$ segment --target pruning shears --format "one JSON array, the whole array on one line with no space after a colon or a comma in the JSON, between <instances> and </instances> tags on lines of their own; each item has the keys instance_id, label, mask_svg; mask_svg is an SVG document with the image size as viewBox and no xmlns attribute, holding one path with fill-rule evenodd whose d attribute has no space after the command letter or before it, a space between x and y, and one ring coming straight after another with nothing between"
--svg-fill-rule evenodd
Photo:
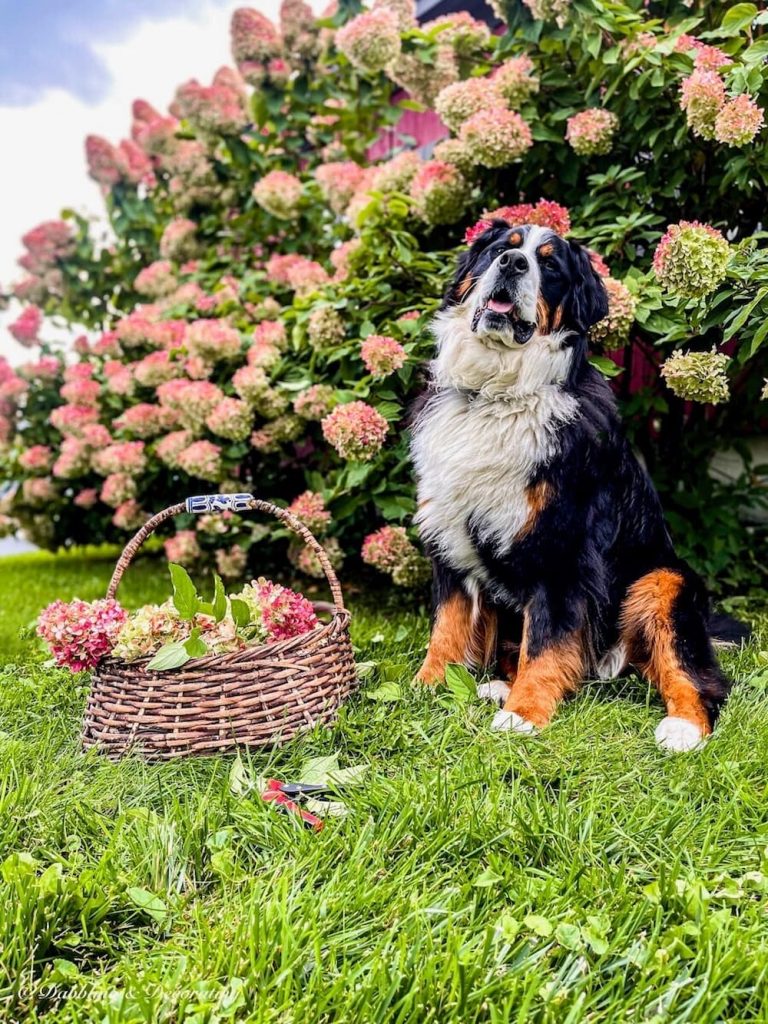
<instances>
[{"instance_id":1,"label":"pruning shears","mask_svg":"<svg viewBox=\"0 0 768 1024\"><path fill-rule=\"evenodd\" d=\"M266 779L261 794L262 800L273 805L277 810L296 816L308 827L319 832L324 826L324 820L300 806L300 802L308 798L315 799L323 799L323 795L328 792L329 786L319 783L298 783L282 782L276 779Z\"/></svg>"}]
</instances>

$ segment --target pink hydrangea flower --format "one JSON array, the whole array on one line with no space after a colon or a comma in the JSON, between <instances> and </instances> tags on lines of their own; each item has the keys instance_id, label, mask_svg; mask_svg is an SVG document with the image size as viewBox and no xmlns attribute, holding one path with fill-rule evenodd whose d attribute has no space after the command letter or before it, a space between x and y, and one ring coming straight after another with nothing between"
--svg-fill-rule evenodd
<instances>
[{"instance_id":1,"label":"pink hydrangea flower","mask_svg":"<svg viewBox=\"0 0 768 1024\"><path fill-rule=\"evenodd\" d=\"M315 177L325 198L335 213L339 214L343 213L365 176L365 169L353 161L343 161L321 164L315 170Z\"/></svg>"},{"instance_id":2,"label":"pink hydrangea flower","mask_svg":"<svg viewBox=\"0 0 768 1024\"><path fill-rule=\"evenodd\" d=\"M252 404L259 400L270 388L269 380L263 368L252 365L247 365L237 370L232 379L233 387L241 399Z\"/></svg>"},{"instance_id":3,"label":"pink hydrangea flower","mask_svg":"<svg viewBox=\"0 0 768 1024\"><path fill-rule=\"evenodd\" d=\"M615 133L619 125L618 117L612 112L601 108L592 108L580 112L568 118L565 138L577 154L583 156L607 154L611 150Z\"/></svg>"},{"instance_id":4,"label":"pink hydrangea flower","mask_svg":"<svg viewBox=\"0 0 768 1024\"><path fill-rule=\"evenodd\" d=\"M716 72L696 69L690 76L682 81L680 107L686 114L687 123L694 134L706 139L714 138L716 118L725 102L726 96L724 82Z\"/></svg>"},{"instance_id":5,"label":"pink hydrangea flower","mask_svg":"<svg viewBox=\"0 0 768 1024\"><path fill-rule=\"evenodd\" d=\"M22 468L29 472L37 474L45 474L50 468L53 461L53 453L49 446L42 445L34 445L21 453L18 458L19 464Z\"/></svg>"},{"instance_id":6,"label":"pink hydrangea flower","mask_svg":"<svg viewBox=\"0 0 768 1024\"><path fill-rule=\"evenodd\" d=\"M13 402L27 392L29 388L28 382L18 375L12 373L5 377L0 385L0 399L7 400Z\"/></svg>"},{"instance_id":7,"label":"pink hydrangea flower","mask_svg":"<svg viewBox=\"0 0 768 1024\"><path fill-rule=\"evenodd\" d=\"M39 507L47 505L54 501L58 494L56 487L52 479L48 477L37 477L24 480L22 484L22 498L23 502L34 507Z\"/></svg>"},{"instance_id":8,"label":"pink hydrangea flower","mask_svg":"<svg viewBox=\"0 0 768 1024\"><path fill-rule=\"evenodd\" d=\"M57 358L52 356L44 356L34 362L25 363L18 368L18 374L28 380L49 381L55 380L58 376L61 369L61 364Z\"/></svg>"},{"instance_id":9,"label":"pink hydrangea flower","mask_svg":"<svg viewBox=\"0 0 768 1024\"><path fill-rule=\"evenodd\" d=\"M257 203L266 211L279 219L294 220L299 216L300 211L299 206L303 192L301 180L286 171L275 170L268 173L257 182L253 189L253 196Z\"/></svg>"},{"instance_id":10,"label":"pink hydrangea flower","mask_svg":"<svg viewBox=\"0 0 768 1024\"><path fill-rule=\"evenodd\" d=\"M729 146L743 146L753 141L764 125L764 110L746 94L742 94L725 102L716 117L714 127L714 136L716 140Z\"/></svg>"},{"instance_id":11,"label":"pink hydrangea flower","mask_svg":"<svg viewBox=\"0 0 768 1024\"><path fill-rule=\"evenodd\" d=\"M62 386L59 393L63 400L73 405L88 406L97 406L101 389L99 382L91 379L82 378L72 380Z\"/></svg>"},{"instance_id":12,"label":"pink hydrangea flower","mask_svg":"<svg viewBox=\"0 0 768 1024\"><path fill-rule=\"evenodd\" d=\"M43 610L38 618L37 633L48 645L57 664L76 672L92 669L104 658L110 654L120 628L128 618L127 612L113 599L104 599L89 603L75 598L71 603L56 601Z\"/></svg>"},{"instance_id":13,"label":"pink hydrangea flower","mask_svg":"<svg viewBox=\"0 0 768 1024\"><path fill-rule=\"evenodd\" d=\"M173 536L164 541L164 550L168 561L184 566L192 566L201 558L202 552L198 543L196 534L194 530L180 530Z\"/></svg>"},{"instance_id":14,"label":"pink hydrangea flower","mask_svg":"<svg viewBox=\"0 0 768 1024\"><path fill-rule=\"evenodd\" d=\"M364 539L361 551L362 561L384 572L391 572L401 559L407 555L412 546L403 527L384 526Z\"/></svg>"},{"instance_id":15,"label":"pink hydrangea flower","mask_svg":"<svg viewBox=\"0 0 768 1024\"><path fill-rule=\"evenodd\" d=\"M121 174L117 160L117 153L114 146L105 139L96 135L87 135L85 143L86 160L90 177L105 188L110 188L120 180Z\"/></svg>"},{"instance_id":16,"label":"pink hydrangea flower","mask_svg":"<svg viewBox=\"0 0 768 1024\"><path fill-rule=\"evenodd\" d=\"M236 358L241 354L242 346L239 332L225 321L216 319L199 319L189 325L187 337L187 347L191 355L197 356L210 363Z\"/></svg>"},{"instance_id":17,"label":"pink hydrangea flower","mask_svg":"<svg viewBox=\"0 0 768 1024\"><path fill-rule=\"evenodd\" d=\"M435 111L446 126L458 134L465 121L481 111L505 109L508 105L496 81L486 77L472 77L465 80L455 82L445 87L438 95L435 101Z\"/></svg>"},{"instance_id":18,"label":"pink hydrangea flower","mask_svg":"<svg viewBox=\"0 0 768 1024\"><path fill-rule=\"evenodd\" d=\"M256 10L249 8L240 8L233 13L231 24L231 52L240 72L249 83L255 86L259 85L265 75L265 67L272 60L279 57L282 47L282 42L279 32L269 19Z\"/></svg>"},{"instance_id":19,"label":"pink hydrangea flower","mask_svg":"<svg viewBox=\"0 0 768 1024\"><path fill-rule=\"evenodd\" d=\"M97 449L105 447L112 442L112 437L108 429L103 425L99 423L91 423L84 426L81 432L81 437L84 443L91 449Z\"/></svg>"},{"instance_id":20,"label":"pink hydrangea flower","mask_svg":"<svg viewBox=\"0 0 768 1024\"><path fill-rule=\"evenodd\" d=\"M282 254L278 253L274 253L267 261L265 265L265 270L271 283L279 285L289 285L289 270L296 265L304 262L305 258L295 253Z\"/></svg>"},{"instance_id":21,"label":"pink hydrangea flower","mask_svg":"<svg viewBox=\"0 0 768 1024\"><path fill-rule=\"evenodd\" d=\"M383 378L401 368L407 360L407 354L402 345L393 338L386 336L371 335L361 344L361 358L366 368L374 377Z\"/></svg>"},{"instance_id":22,"label":"pink hydrangea flower","mask_svg":"<svg viewBox=\"0 0 768 1024\"><path fill-rule=\"evenodd\" d=\"M149 187L153 187L156 183L152 162L145 152L132 140L121 140L115 150L115 164L121 178L133 184L143 183Z\"/></svg>"},{"instance_id":23,"label":"pink hydrangea flower","mask_svg":"<svg viewBox=\"0 0 768 1024\"><path fill-rule=\"evenodd\" d=\"M377 73L398 59L401 51L400 29L397 14L385 7L359 14L336 32L335 41L337 47L355 67L365 72Z\"/></svg>"},{"instance_id":24,"label":"pink hydrangea flower","mask_svg":"<svg viewBox=\"0 0 768 1024\"><path fill-rule=\"evenodd\" d=\"M352 239L343 243L330 253L330 261L335 269L335 280L340 281L346 280L350 272L350 261L354 253L359 250L362 243L360 239ZM410 183L411 177L404 185L406 191Z\"/></svg>"},{"instance_id":25,"label":"pink hydrangea flower","mask_svg":"<svg viewBox=\"0 0 768 1024\"><path fill-rule=\"evenodd\" d=\"M221 456L221 449L216 445L208 441L200 440L193 443L179 453L176 459L177 465L191 476L203 480L216 482L220 477L222 471Z\"/></svg>"},{"instance_id":26,"label":"pink hydrangea flower","mask_svg":"<svg viewBox=\"0 0 768 1024\"><path fill-rule=\"evenodd\" d=\"M33 257L35 262L35 267L30 266L26 269L39 271L71 253L74 243L74 233L70 224L62 220L50 220L41 223L28 231L21 237L22 244Z\"/></svg>"},{"instance_id":27,"label":"pink hydrangea flower","mask_svg":"<svg viewBox=\"0 0 768 1024\"><path fill-rule=\"evenodd\" d=\"M128 499L118 505L112 517L112 522L115 527L122 530L135 530L142 526L149 516L146 513L135 499Z\"/></svg>"},{"instance_id":28,"label":"pink hydrangea flower","mask_svg":"<svg viewBox=\"0 0 768 1024\"><path fill-rule=\"evenodd\" d=\"M293 262L287 271L288 283L299 295L309 294L329 281L329 276L325 269L318 262L300 257L297 261Z\"/></svg>"},{"instance_id":29,"label":"pink hydrangea flower","mask_svg":"<svg viewBox=\"0 0 768 1024\"><path fill-rule=\"evenodd\" d=\"M202 132L227 135L237 135L243 131L248 121L241 81L230 68L222 68L217 73L212 84L206 87L193 79L183 84L177 89L174 106L178 114Z\"/></svg>"},{"instance_id":30,"label":"pink hydrangea flower","mask_svg":"<svg viewBox=\"0 0 768 1024\"><path fill-rule=\"evenodd\" d=\"M652 264L656 276L664 289L669 293L689 297L703 296L715 290L726 276L730 253L730 245L721 232L710 225L695 222L681 221L676 224L669 225L667 231L660 241L655 251Z\"/></svg>"},{"instance_id":31,"label":"pink hydrangea flower","mask_svg":"<svg viewBox=\"0 0 768 1024\"><path fill-rule=\"evenodd\" d=\"M85 440L74 437L65 437L62 442L59 454L52 468L53 476L60 479L73 479L81 476L89 470L91 451Z\"/></svg>"},{"instance_id":32,"label":"pink hydrangea flower","mask_svg":"<svg viewBox=\"0 0 768 1024\"><path fill-rule=\"evenodd\" d=\"M190 446L194 440L193 432L186 430L172 432L157 440L154 450L156 458L170 468L178 468L178 455Z\"/></svg>"},{"instance_id":33,"label":"pink hydrangea flower","mask_svg":"<svg viewBox=\"0 0 768 1024\"><path fill-rule=\"evenodd\" d=\"M206 425L211 432L221 437L234 441L241 441L246 439L249 435L253 425L253 411L247 402L231 397L224 397L210 412L206 420Z\"/></svg>"},{"instance_id":34,"label":"pink hydrangea flower","mask_svg":"<svg viewBox=\"0 0 768 1024\"><path fill-rule=\"evenodd\" d=\"M491 80L507 103L516 110L532 95L539 91L539 81L532 73L534 69L533 61L526 55L522 55L507 60L492 73Z\"/></svg>"},{"instance_id":35,"label":"pink hydrangea flower","mask_svg":"<svg viewBox=\"0 0 768 1024\"><path fill-rule=\"evenodd\" d=\"M217 570L220 576L229 580L241 578L246 569L248 558L247 551L238 544L234 544L229 549L219 548L215 554L215 558Z\"/></svg>"},{"instance_id":36,"label":"pink hydrangea flower","mask_svg":"<svg viewBox=\"0 0 768 1024\"><path fill-rule=\"evenodd\" d=\"M88 424L98 422L98 410L90 406L81 406L63 405L52 410L50 414L50 422L60 433L77 437L81 435L84 427Z\"/></svg>"},{"instance_id":37,"label":"pink hydrangea flower","mask_svg":"<svg viewBox=\"0 0 768 1024\"><path fill-rule=\"evenodd\" d=\"M316 534L321 535L327 531L331 523L331 514L326 507L323 495L317 492L307 490L300 495L288 506L287 510L297 517L309 530Z\"/></svg>"},{"instance_id":38,"label":"pink hydrangea flower","mask_svg":"<svg viewBox=\"0 0 768 1024\"><path fill-rule=\"evenodd\" d=\"M135 497L137 493L137 485L135 479L127 474L118 472L107 475L100 492L100 500L111 507L116 508L126 501Z\"/></svg>"},{"instance_id":39,"label":"pink hydrangea flower","mask_svg":"<svg viewBox=\"0 0 768 1024\"><path fill-rule=\"evenodd\" d=\"M26 307L16 320L8 325L8 330L17 341L26 347L30 347L38 342L38 335L44 318L42 312L37 306L31 305Z\"/></svg>"},{"instance_id":40,"label":"pink hydrangea flower","mask_svg":"<svg viewBox=\"0 0 768 1024\"><path fill-rule=\"evenodd\" d=\"M168 222L161 237L160 244L160 253L163 259L181 261L194 255L197 249L197 240L196 236L197 226L195 222L187 218L178 217Z\"/></svg>"},{"instance_id":41,"label":"pink hydrangea flower","mask_svg":"<svg viewBox=\"0 0 768 1024\"><path fill-rule=\"evenodd\" d=\"M316 628L318 620L312 604L302 595L285 587L264 579L260 579L252 584L255 594L255 598L261 610L261 619L270 640L278 641L302 634Z\"/></svg>"},{"instance_id":42,"label":"pink hydrangea flower","mask_svg":"<svg viewBox=\"0 0 768 1024\"><path fill-rule=\"evenodd\" d=\"M285 326L281 321L264 320L254 328L253 335L254 342L272 345L278 349L283 350L287 342L287 336ZM247 359L250 355L250 349L247 355Z\"/></svg>"},{"instance_id":43,"label":"pink hydrangea flower","mask_svg":"<svg viewBox=\"0 0 768 1024\"><path fill-rule=\"evenodd\" d=\"M161 384L182 374L183 370L181 363L172 359L170 352L164 349L150 353L133 366L133 376L137 383L148 388L156 388Z\"/></svg>"},{"instance_id":44,"label":"pink hydrangea flower","mask_svg":"<svg viewBox=\"0 0 768 1024\"><path fill-rule=\"evenodd\" d=\"M152 438L174 426L176 422L175 411L166 407L149 403L139 403L128 408L113 422L116 430L125 431L143 439Z\"/></svg>"},{"instance_id":45,"label":"pink hydrangea flower","mask_svg":"<svg viewBox=\"0 0 768 1024\"><path fill-rule=\"evenodd\" d=\"M109 361L104 365L105 383L105 390L113 394L128 397L132 395L135 389L135 381L133 375L133 366L125 365L117 361Z\"/></svg>"},{"instance_id":46,"label":"pink hydrangea flower","mask_svg":"<svg viewBox=\"0 0 768 1024\"><path fill-rule=\"evenodd\" d=\"M145 450L145 445L143 441L127 441L113 443L94 453L91 460L93 468L102 475L106 476L110 474L121 472L135 477L143 474L147 465Z\"/></svg>"},{"instance_id":47,"label":"pink hydrangea flower","mask_svg":"<svg viewBox=\"0 0 768 1024\"><path fill-rule=\"evenodd\" d=\"M85 488L78 492L73 499L73 504L79 508L88 509L92 508L98 502L98 491L94 488Z\"/></svg>"},{"instance_id":48,"label":"pink hydrangea flower","mask_svg":"<svg viewBox=\"0 0 768 1024\"><path fill-rule=\"evenodd\" d=\"M140 294L156 298L167 295L177 287L177 280L169 260L159 260L142 269L137 276L134 282L134 287Z\"/></svg>"},{"instance_id":49,"label":"pink hydrangea flower","mask_svg":"<svg viewBox=\"0 0 768 1024\"><path fill-rule=\"evenodd\" d=\"M420 218L430 224L441 224L452 223L460 217L469 201L470 189L467 181L455 166L441 161L431 160L424 163L411 182L410 194L414 204L415 211Z\"/></svg>"},{"instance_id":50,"label":"pink hydrangea flower","mask_svg":"<svg viewBox=\"0 0 768 1024\"><path fill-rule=\"evenodd\" d=\"M161 405L177 413L182 425L191 430L199 430L214 407L221 401L224 396L220 388L211 382L203 380L195 381L177 379L165 383L156 390Z\"/></svg>"},{"instance_id":51,"label":"pink hydrangea flower","mask_svg":"<svg viewBox=\"0 0 768 1024\"><path fill-rule=\"evenodd\" d=\"M415 586L424 582L429 577L430 563L412 543L403 527L385 526L365 538L361 551L362 560L380 571L390 574L397 585L406 586Z\"/></svg>"},{"instance_id":52,"label":"pink hydrangea flower","mask_svg":"<svg viewBox=\"0 0 768 1024\"><path fill-rule=\"evenodd\" d=\"M695 68L707 71L717 71L722 67L726 66L733 63L733 58L729 57L725 52L715 46L704 44L696 40L695 45L694 64Z\"/></svg>"},{"instance_id":53,"label":"pink hydrangea flower","mask_svg":"<svg viewBox=\"0 0 768 1024\"><path fill-rule=\"evenodd\" d=\"M321 421L339 403L334 389L330 385L318 384L309 387L297 395L293 404L294 412L303 419L313 421Z\"/></svg>"},{"instance_id":54,"label":"pink hydrangea flower","mask_svg":"<svg viewBox=\"0 0 768 1024\"><path fill-rule=\"evenodd\" d=\"M387 421L378 411L363 401L355 401L345 405L338 406L322 420L322 428L325 439L333 446L342 458L363 461L371 461L381 448L388 431Z\"/></svg>"}]
</instances>

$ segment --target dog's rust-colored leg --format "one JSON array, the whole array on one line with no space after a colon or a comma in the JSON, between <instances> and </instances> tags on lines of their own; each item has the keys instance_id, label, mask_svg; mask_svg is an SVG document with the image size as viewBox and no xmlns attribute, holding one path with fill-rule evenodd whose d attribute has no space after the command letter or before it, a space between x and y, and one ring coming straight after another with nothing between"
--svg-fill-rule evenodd
<instances>
[{"instance_id":1,"label":"dog's rust-colored leg","mask_svg":"<svg viewBox=\"0 0 768 1024\"><path fill-rule=\"evenodd\" d=\"M512 729L516 731L532 731L548 724L558 706L567 695L576 691L582 679L585 666L585 660L581 635L577 633L552 643L532 656L528 651L527 625L524 634L518 670L502 710L493 722L496 729Z\"/></svg>"},{"instance_id":2,"label":"dog's rust-colored leg","mask_svg":"<svg viewBox=\"0 0 768 1024\"><path fill-rule=\"evenodd\" d=\"M496 615L481 603L474 604L468 596L461 592L455 592L437 607L426 657L416 677L418 681L428 684L436 684L444 678L446 666L452 662L472 666L488 664L494 655L496 631Z\"/></svg>"},{"instance_id":3,"label":"dog's rust-colored leg","mask_svg":"<svg viewBox=\"0 0 768 1024\"><path fill-rule=\"evenodd\" d=\"M639 579L629 589L621 612L621 633L630 659L657 688L665 704L669 717L689 723L697 729L702 737L711 734L711 722L694 679L682 664L676 648L673 609L683 587L683 577L673 570L663 569L654 571Z\"/></svg>"}]
</instances>

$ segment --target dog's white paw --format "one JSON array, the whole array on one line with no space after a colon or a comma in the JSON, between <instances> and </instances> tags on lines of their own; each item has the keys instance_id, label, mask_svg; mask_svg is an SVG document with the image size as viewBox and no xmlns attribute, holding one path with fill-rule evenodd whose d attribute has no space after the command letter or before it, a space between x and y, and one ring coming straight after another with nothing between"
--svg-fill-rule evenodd
<instances>
[{"instance_id":1,"label":"dog's white paw","mask_svg":"<svg viewBox=\"0 0 768 1024\"><path fill-rule=\"evenodd\" d=\"M481 699L490 701L501 707L505 703L511 688L507 683L502 680L494 680L477 685L477 696Z\"/></svg>"},{"instance_id":2,"label":"dog's white paw","mask_svg":"<svg viewBox=\"0 0 768 1024\"><path fill-rule=\"evenodd\" d=\"M694 750L702 747L708 738L697 725L688 720L677 717L667 716L660 723L655 731L655 739L660 748L672 752L684 752Z\"/></svg>"},{"instance_id":3,"label":"dog's white paw","mask_svg":"<svg viewBox=\"0 0 768 1024\"><path fill-rule=\"evenodd\" d=\"M497 731L511 731L524 734L532 734L537 731L536 726L516 713L511 711L500 710L494 717L491 726L492 730Z\"/></svg>"}]
</instances>

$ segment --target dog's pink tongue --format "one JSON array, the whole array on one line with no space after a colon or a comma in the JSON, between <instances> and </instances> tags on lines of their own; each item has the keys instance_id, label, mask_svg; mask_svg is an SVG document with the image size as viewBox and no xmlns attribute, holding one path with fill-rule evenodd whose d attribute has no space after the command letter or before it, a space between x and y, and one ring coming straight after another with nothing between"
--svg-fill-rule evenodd
<instances>
[{"instance_id":1,"label":"dog's pink tongue","mask_svg":"<svg viewBox=\"0 0 768 1024\"><path fill-rule=\"evenodd\" d=\"M510 301L501 301L493 299L489 299L487 303L487 308L492 311L501 314L506 314L510 313L513 307L513 303Z\"/></svg>"}]
</instances>

